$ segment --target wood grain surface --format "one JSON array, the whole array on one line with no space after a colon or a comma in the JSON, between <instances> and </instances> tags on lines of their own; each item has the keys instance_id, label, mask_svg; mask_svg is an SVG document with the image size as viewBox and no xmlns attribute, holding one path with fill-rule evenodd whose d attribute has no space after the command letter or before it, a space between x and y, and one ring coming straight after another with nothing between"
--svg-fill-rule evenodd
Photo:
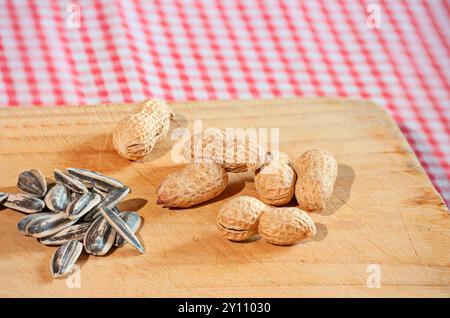
<instances>
[{"instance_id":1,"label":"wood grain surface","mask_svg":"<svg viewBox=\"0 0 450 318\"><path fill-rule=\"evenodd\" d=\"M132 193L118 206L124 210L138 210L144 220L139 236L147 251L142 255L128 245L112 251L103 257L82 255L78 263L80 267L80 288L71 288L67 281L53 279L49 272L49 262L55 248L42 245L32 238L20 235L15 226L24 214L3 208L0 212L0 297L161 296L199 297L204 296L288 297L335 296L371 297L376 296L450 296L450 216L447 208L425 174L411 149L390 116L379 107L369 102L327 99L290 99L285 100L217 101L173 104L176 116L171 128L184 127L192 130L194 119L203 119L203 127L248 127L279 128L280 148L293 158L309 148L324 148L335 154L339 164L339 172L333 195L326 212L311 214L317 225L318 233L313 239L288 247L273 246L259 239L245 243L233 243L219 236L215 223L218 209L230 198L240 195L256 195L250 174L230 174L230 184L224 193L210 202L186 210L169 210L155 204L155 189L164 177L180 167L171 160L171 148L177 142L169 137L158 144L150 155L140 162L130 162L120 157L112 147L111 132L117 122L132 111L132 105L87 106L81 107L25 107L0 110L0 191L15 192L16 177L23 169L36 168L51 176L54 168L81 167L98 171L119 179L132 188ZM372 277L374 266L380 267L381 288L368 288L367 283Z\"/></svg>"}]
</instances>

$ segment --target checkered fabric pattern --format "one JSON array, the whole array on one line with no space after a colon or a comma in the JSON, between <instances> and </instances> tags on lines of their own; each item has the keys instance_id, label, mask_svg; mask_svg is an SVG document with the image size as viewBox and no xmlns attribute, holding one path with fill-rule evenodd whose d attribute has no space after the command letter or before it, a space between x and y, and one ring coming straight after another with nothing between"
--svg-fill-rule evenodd
<instances>
[{"instance_id":1,"label":"checkered fabric pattern","mask_svg":"<svg viewBox=\"0 0 450 318\"><path fill-rule=\"evenodd\" d=\"M172 100L236 99L306 96L335 96L365 98L378 102L391 112L436 186L449 205L450 201L450 0L406 0L386 1L342 0L338 1L294 0L155 0L148 1L114 0L102 1L0 0L0 105L90 104L95 103L140 101L146 97L156 97Z\"/></svg>"}]
</instances>

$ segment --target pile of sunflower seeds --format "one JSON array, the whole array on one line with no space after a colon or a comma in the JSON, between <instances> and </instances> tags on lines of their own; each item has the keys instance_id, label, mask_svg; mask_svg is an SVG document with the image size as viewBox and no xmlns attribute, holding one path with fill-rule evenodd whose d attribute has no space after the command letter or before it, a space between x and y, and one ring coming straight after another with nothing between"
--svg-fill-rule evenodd
<instances>
[{"instance_id":1,"label":"pile of sunflower seeds","mask_svg":"<svg viewBox=\"0 0 450 318\"><path fill-rule=\"evenodd\" d=\"M41 244L59 246L52 257L50 268L52 275L56 278L66 276L71 273L74 265L84 249L90 255L105 255L113 246L120 247L124 246L127 242L144 254L144 249L135 234L140 227L141 219L138 213L133 211L121 211L115 206L129 194L130 188L117 180L99 173L85 169L75 168L69 168L64 171L54 170L54 182L46 179L39 170L30 170L24 171L18 176L17 186L21 193L0 193L0 204L12 209L29 215L20 220L17 227L21 234L37 238Z\"/></svg>"}]
</instances>

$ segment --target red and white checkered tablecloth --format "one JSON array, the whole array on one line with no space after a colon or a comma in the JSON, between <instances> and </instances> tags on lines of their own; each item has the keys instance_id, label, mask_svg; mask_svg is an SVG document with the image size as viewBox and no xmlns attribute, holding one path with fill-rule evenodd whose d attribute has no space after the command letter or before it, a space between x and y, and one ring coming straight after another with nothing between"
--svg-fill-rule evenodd
<instances>
[{"instance_id":1,"label":"red and white checkered tablecloth","mask_svg":"<svg viewBox=\"0 0 450 318\"><path fill-rule=\"evenodd\" d=\"M432 180L449 205L450 197L450 0L401 1L359 0L322 1L310 0L159 0L140 1L120 0L89 1L85 0L0 0L0 105L89 104L95 103L140 101L146 97L156 97L173 100L236 99L308 96L339 96L371 99L383 105L390 111L406 136Z\"/></svg>"}]
</instances>

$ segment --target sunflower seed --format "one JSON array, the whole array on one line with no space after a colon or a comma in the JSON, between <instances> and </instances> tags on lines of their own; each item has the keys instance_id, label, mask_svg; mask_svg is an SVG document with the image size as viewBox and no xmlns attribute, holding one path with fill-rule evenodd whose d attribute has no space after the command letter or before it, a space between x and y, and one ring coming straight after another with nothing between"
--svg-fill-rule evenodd
<instances>
[{"instance_id":1,"label":"sunflower seed","mask_svg":"<svg viewBox=\"0 0 450 318\"><path fill-rule=\"evenodd\" d=\"M20 233L28 236L29 234L26 229L29 224L33 221L39 218L43 218L54 214L51 212L42 212L38 213L35 213L28 215L20 220L17 225L17 228Z\"/></svg>"},{"instance_id":2,"label":"sunflower seed","mask_svg":"<svg viewBox=\"0 0 450 318\"><path fill-rule=\"evenodd\" d=\"M50 189L45 197L45 201L46 205L51 211L56 212L64 212L69 202L69 192L66 187L62 184L59 183L55 185Z\"/></svg>"},{"instance_id":3,"label":"sunflower seed","mask_svg":"<svg viewBox=\"0 0 450 318\"><path fill-rule=\"evenodd\" d=\"M7 199L8 195L7 193L1 192L0 193L0 204L5 200Z\"/></svg>"},{"instance_id":4,"label":"sunflower seed","mask_svg":"<svg viewBox=\"0 0 450 318\"><path fill-rule=\"evenodd\" d=\"M47 237L40 239L40 243L47 245L59 245L63 244L68 241L73 240L82 241L84 238L89 227L92 223L86 222L85 223L75 224L68 227L59 232Z\"/></svg>"},{"instance_id":5,"label":"sunflower seed","mask_svg":"<svg viewBox=\"0 0 450 318\"><path fill-rule=\"evenodd\" d=\"M62 184L72 191L75 192L80 193L84 193L88 191L88 190L84 183L77 179L55 168L54 172L54 176L56 181Z\"/></svg>"},{"instance_id":6,"label":"sunflower seed","mask_svg":"<svg viewBox=\"0 0 450 318\"><path fill-rule=\"evenodd\" d=\"M87 180L83 180L79 179L89 190L94 188L94 182Z\"/></svg>"},{"instance_id":7,"label":"sunflower seed","mask_svg":"<svg viewBox=\"0 0 450 318\"><path fill-rule=\"evenodd\" d=\"M100 210L103 216L108 222L126 241L132 245L142 253L146 252L143 247L133 232L119 215L108 207L102 207Z\"/></svg>"},{"instance_id":8,"label":"sunflower seed","mask_svg":"<svg viewBox=\"0 0 450 318\"><path fill-rule=\"evenodd\" d=\"M71 192L70 197L70 202L74 201L75 200L76 200L82 196L82 194L74 192Z\"/></svg>"},{"instance_id":9,"label":"sunflower seed","mask_svg":"<svg viewBox=\"0 0 450 318\"><path fill-rule=\"evenodd\" d=\"M31 195L19 193L17 194L9 194L6 200L3 205L14 210L29 214L39 212L45 208L45 202L40 199Z\"/></svg>"},{"instance_id":10,"label":"sunflower seed","mask_svg":"<svg viewBox=\"0 0 450 318\"><path fill-rule=\"evenodd\" d=\"M68 205L66 210L66 214L69 219L77 219L81 217L96 207L100 203L101 199L100 195L95 193L87 192L79 198L73 201Z\"/></svg>"},{"instance_id":11,"label":"sunflower seed","mask_svg":"<svg viewBox=\"0 0 450 318\"><path fill-rule=\"evenodd\" d=\"M58 248L53 255L50 266L50 270L54 278L64 277L72 271L73 266L81 254L83 247L83 243L73 240L75 241L69 241L65 243Z\"/></svg>"},{"instance_id":12,"label":"sunflower seed","mask_svg":"<svg viewBox=\"0 0 450 318\"><path fill-rule=\"evenodd\" d=\"M130 212L126 211L128 212L121 212L119 215L124 221L128 226L133 233L136 233L139 228L141 224L141 219L138 213L134 212ZM126 244L126 240L118 233L116 236L115 244L114 245L118 247L122 247Z\"/></svg>"},{"instance_id":13,"label":"sunflower seed","mask_svg":"<svg viewBox=\"0 0 450 318\"><path fill-rule=\"evenodd\" d=\"M109 208L114 212L118 214L122 213L121 212L120 209L116 206Z\"/></svg>"},{"instance_id":14,"label":"sunflower seed","mask_svg":"<svg viewBox=\"0 0 450 318\"><path fill-rule=\"evenodd\" d=\"M83 220L86 222L92 222L101 215L100 208L100 206L97 206L97 207L93 209L84 216Z\"/></svg>"},{"instance_id":15,"label":"sunflower seed","mask_svg":"<svg viewBox=\"0 0 450 318\"><path fill-rule=\"evenodd\" d=\"M18 231L22 234L36 237L40 243L51 246L60 245L53 255L50 268L52 275L56 278L65 276L71 272L84 247L87 253L95 255L106 255L113 245L122 246L128 242L138 249L142 254L145 250L135 235L142 221L139 215L135 212L121 212L116 205L131 192L130 188L117 180L87 169L69 168L65 171L54 169L54 180L47 180L40 171L33 169L24 171L19 175L17 185L21 192L17 194L9 194L0 192L0 203L7 207L23 212L31 214L21 219L17 225Z\"/></svg>"},{"instance_id":16,"label":"sunflower seed","mask_svg":"<svg viewBox=\"0 0 450 318\"><path fill-rule=\"evenodd\" d=\"M67 172L71 175L79 179L88 181L93 183L95 187L103 191L107 192L111 190L124 187L124 184L117 180L113 178L104 175L100 173L85 169L77 168L66 168Z\"/></svg>"},{"instance_id":17,"label":"sunflower seed","mask_svg":"<svg viewBox=\"0 0 450 318\"><path fill-rule=\"evenodd\" d=\"M100 209L102 205L101 204L86 214L83 220L86 222L91 222L100 216L101 216L101 212ZM120 210L116 207L110 208L117 213L120 213Z\"/></svg>"},{"instance_id":18,"label":"sunflower seed","mask_svg":"<svg viewBox=\"0 0 450 318\"><path fill-rule=\"evenodd\" d=\"M107 196L108 192L106 192L95 187L94 188L93 186L92 191L100 195L102 198L103 199Z\"/></svg>"},{"instance_id":19,"label":"sunflower seed","mask_svg":"<svg viewBox=\"0 0 450 318\"><path fill-rule=\"evenodd\" d=\"M66 214L63 212L59 213L55 213L47 217L41 218L36 219L30 222L28 226L26 227L26 231L32 236L37 238L41 238L46 237L59 232L64 229L74 224L78 220L71 220L66 218Z\"/></svg>"},{"instance_id":20,"label":"sunflower seed","mask_svg":"<svg viewBox=\"0 0 450 318\"><path fill-rule=\"evenodd\" d=\"M103 200L102 202L102 206L105 206L110 208L115 206L121 201L128 195L130 191L129 187L123 186L125 187L123 187L119 189L115 189L111 190Z\"/></svg>"},{"instance_id":21,"label":"sunflower seed","mask_svg":"<svg viewBox=\"0 0 450 318\"><path fill-rule=\"evenodd\" d=\"M92 223L87 232L84 239L84 246L87 253L94 255L105 255L109 251L113 244L115 239L116 233L115 229L111 227L111 226L103 217L99 217Z\"/></svg>"},{"instance_id":22,"label":"sunflower seed","mask_svg":"<svg viewBox=\"0 0 450 318\"><path fill-rule=\"evenodd\" d=\"M41 197L45 195L47 191L47 185L46 180L42 173L37 170L34 169L30 170L24 171L18 176L17 186L23 193L30 194L36 196Z\"/></svg>"}]
</instances>

